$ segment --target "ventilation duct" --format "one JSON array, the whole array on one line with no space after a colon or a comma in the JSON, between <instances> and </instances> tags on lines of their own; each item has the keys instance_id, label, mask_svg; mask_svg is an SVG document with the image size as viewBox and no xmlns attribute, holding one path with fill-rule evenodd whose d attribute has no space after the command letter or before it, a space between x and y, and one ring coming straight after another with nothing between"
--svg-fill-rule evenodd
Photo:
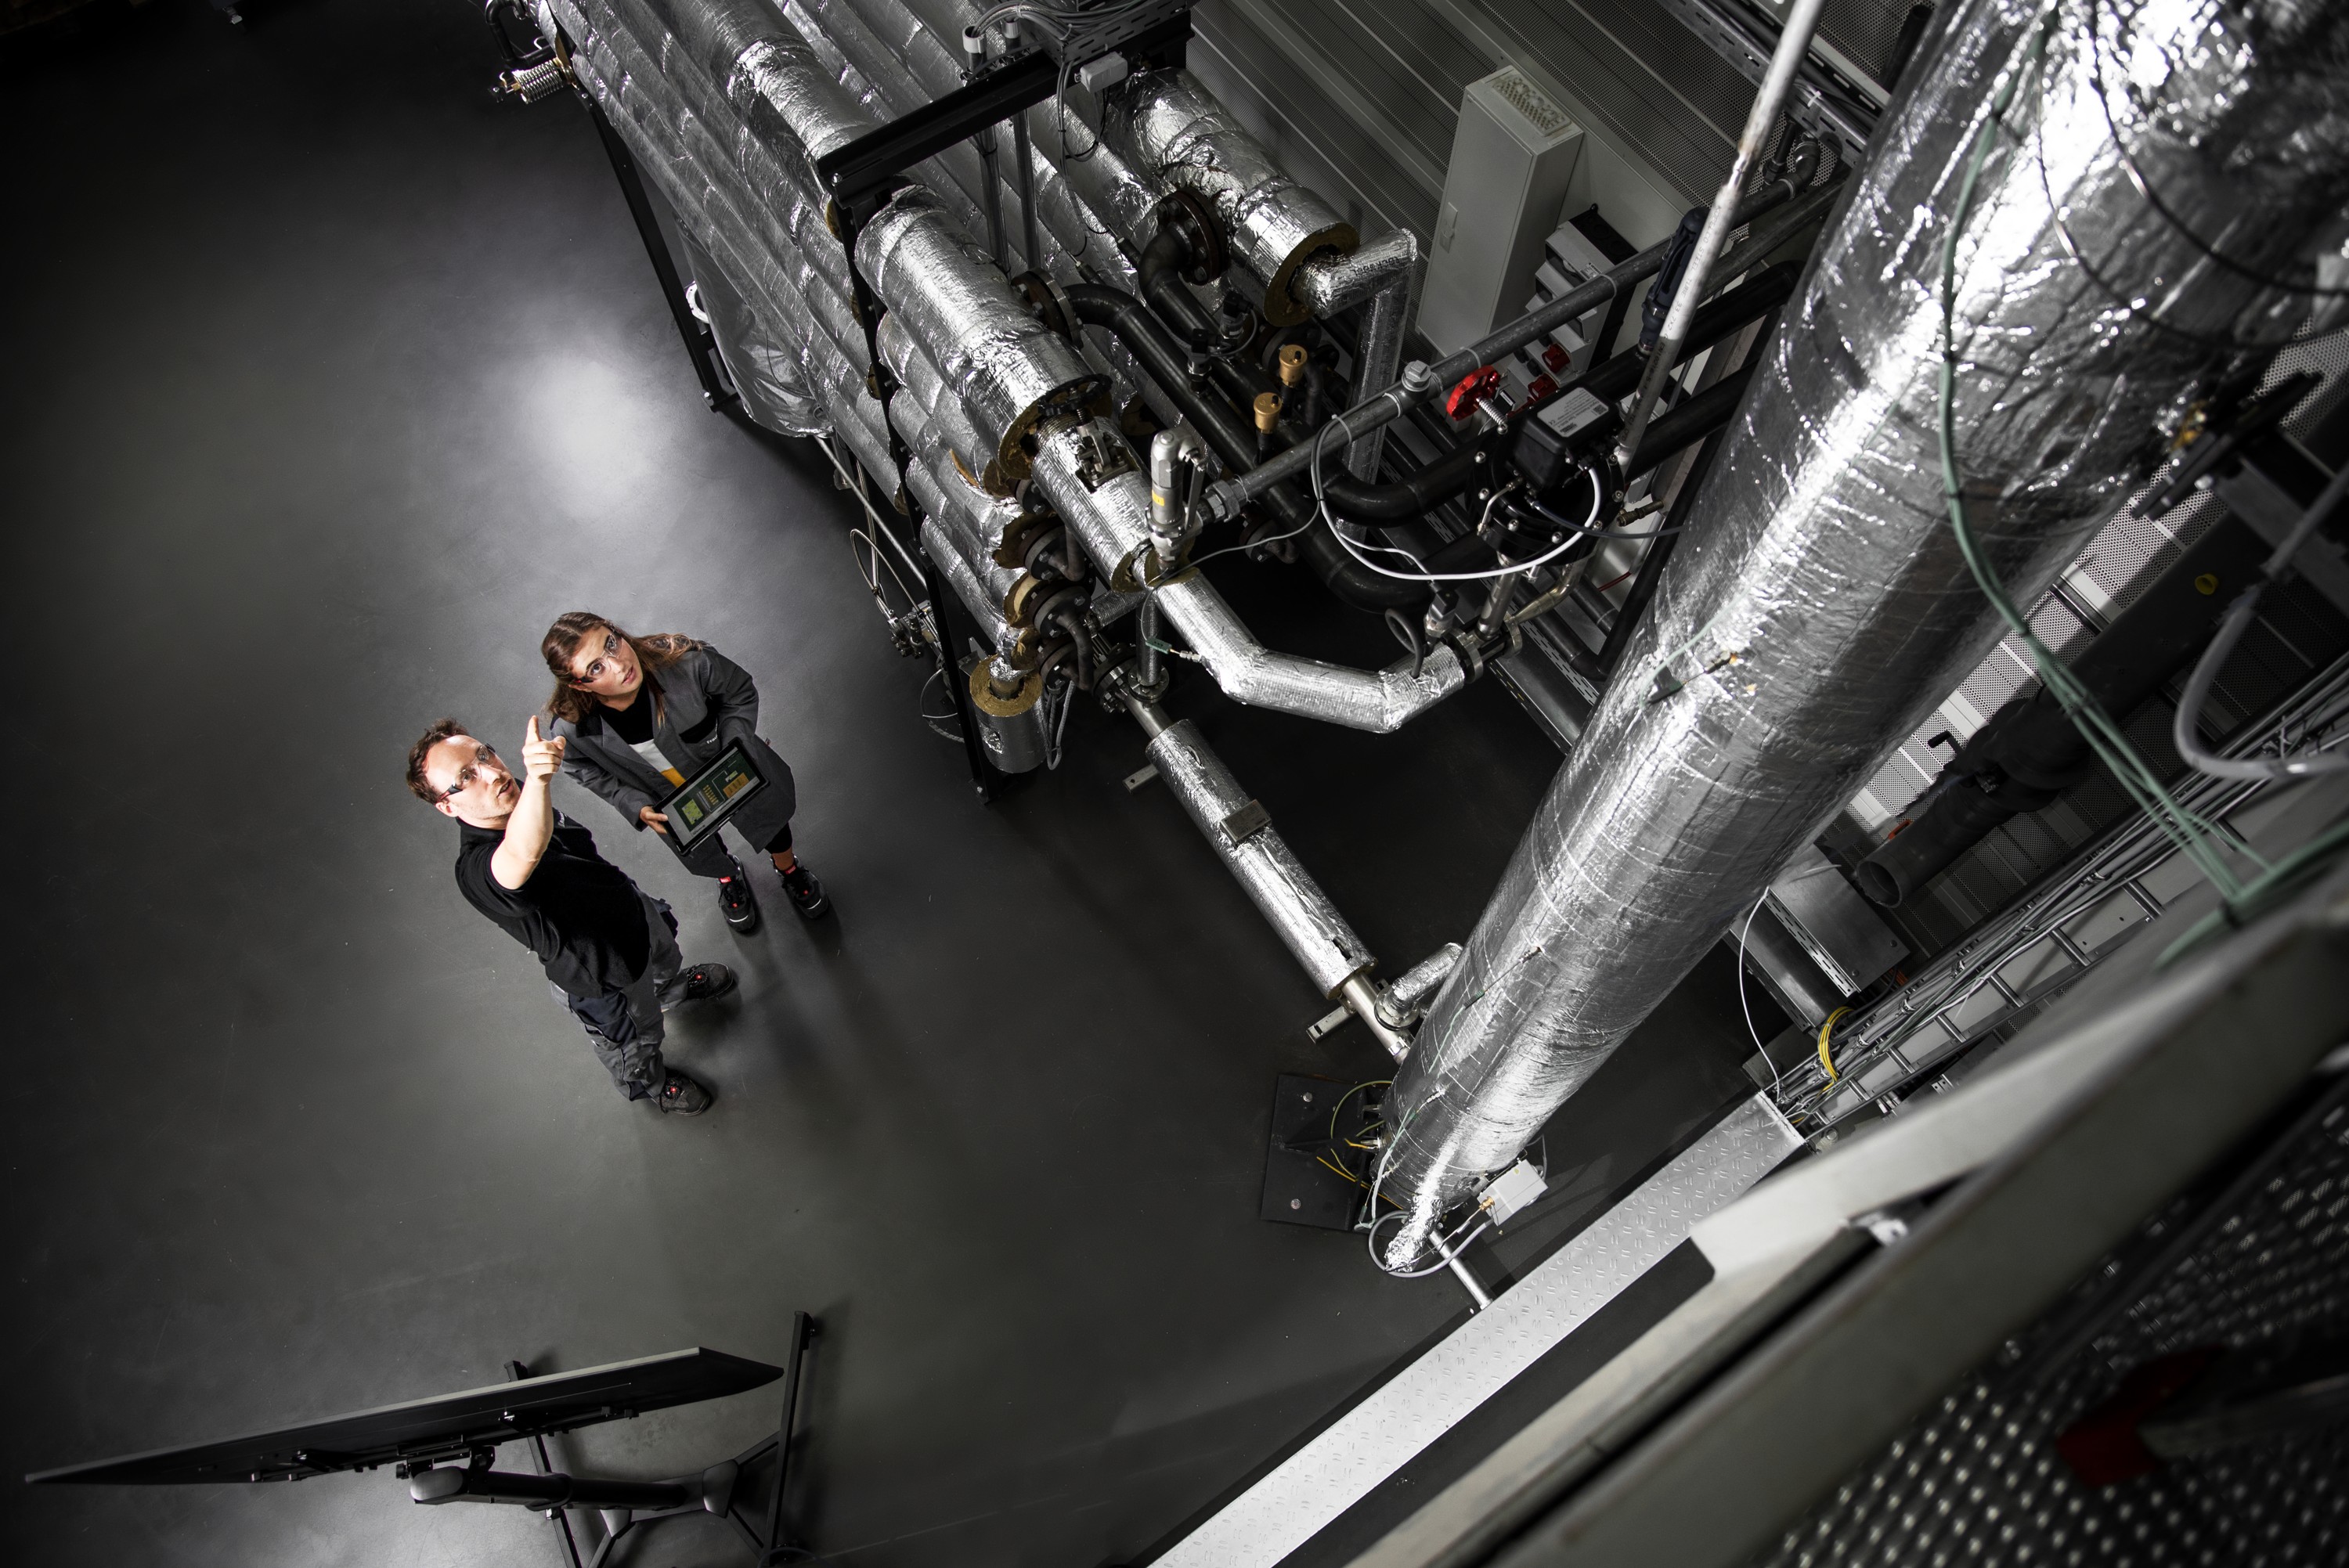
<instances>
[{"instance_id":1,"label":"ventilation duct","mask_svg":"<svg viewBox=\"0 0 2349 1568\"><path fill-rule=\"evenodd\" d=\"M1877 135L1874 153L1815 257L1699 497L1691 530L1577 748L1550 789L1392 1092L1381 1191L1406 1205L1389 1262L1417 1256L1444 1212L1516 1155L2002 632L1964 565L1949 528L1937 449L1942 253L1975 143L2010 73L2023 75L2002 148L1982 170L1955 262L1955 434L1972 522L2013 597L2028 603L2152 465L2199 397L2262 363L2334 298L2349 176L2349 44L2340 4L2029 4L1971 0L1953 15ZM2024 64L2045 18L2044 67Z\"/></svg>"}]
</instances>

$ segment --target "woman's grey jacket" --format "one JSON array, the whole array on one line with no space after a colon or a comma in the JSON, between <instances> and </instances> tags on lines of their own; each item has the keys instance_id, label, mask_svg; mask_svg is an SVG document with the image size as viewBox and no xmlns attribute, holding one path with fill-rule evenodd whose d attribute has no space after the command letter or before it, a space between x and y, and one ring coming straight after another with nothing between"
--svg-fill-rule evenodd
<instances>
[{"instance_id":1,"label":"woman's grey jacket","mask_svg":"<svg viewBox=\"0 0 2349 1568\"><path fill-rule=\"evenodd\" d=\"M769 780L769 787L741 806L729 822L753 846L763 846L781 833L796 809L795 785L789 766L757 735L758 693L749 673L704 644L657 674L647 666L642 699L659 698L655 738L661 754L688 777L714 761L729 742L741 740ZM658 805L676 788L605 723L599 704L579 723L552 718L549 732L567 738L562 770L574 780L611 802L631 827L642 830L641 808ZM715 833L682 858L689 870L709 878L729 874L735 862Z\"/></svg>"}]
</instances>

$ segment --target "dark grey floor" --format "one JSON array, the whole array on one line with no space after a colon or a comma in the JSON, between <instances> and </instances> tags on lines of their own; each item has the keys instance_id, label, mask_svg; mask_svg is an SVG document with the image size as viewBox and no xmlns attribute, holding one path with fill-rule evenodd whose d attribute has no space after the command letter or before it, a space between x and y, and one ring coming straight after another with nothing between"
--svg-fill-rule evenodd
<instances>
[{"instance_id":1,"label":"dark grey floor","mask_svg":"<svg viewBox=\"0 0 2349 1568\"><path fill-rule=\"evenodd\" d=\"M1460 1309L1448 1281L1388 1282L1350 1239L1254 1219L1274 1072L1383 1077L1357 1030L1305 1044L1319 1002L1163 791L1120 790L1140 751L1131 728L1081 715L1068 768L988 810L973 802L958 752L914 717L924 671L893 655L844 544L845 511L812 452L763 442L703 408L592 132L567 100L516 111L486 100L492 51L466 0L258 0L240 37L195 0L158 0L5 57L0 139L12 152L0 269L5 621L13 651L5 916L22 1007L10 1032L5 1470L25 1470L495 1380L509 1356L569 1367L695 1344L779 1358L792 1307L821 1313L802 1527L833 1558L862 1564L1097 1564L1140 1551ZM575 789L563 798L627 868L680 903L688 954L734 964L742 995L677 1027L675 1056L723 1096L698 1123L619 1102L524 954L462 905L449 879L454 830L402 789L405 743L445 710L508 742L545 691L533 638L553 613L577 606L712 638L761 679L768 731L800 772L802 844L836 892L839 919L804 930L771 892L769 927L739 941L668 859ZM1465 933L1556 758L1490 686L1383 741L1230 709L1192 683L1172 705L1197 716L1391 965ZM31 1564L552 1563L544 1523L517 1510L414 1508L388 1474L276 1486L128 1491L0 1487L9 1560ZM1548 1239L1733 1091L1743 1042L1724 966L1679 993L1552 1136L1569 1188ZM697 1466L751 1439L772 1404L756 1395L583 1434L569 1455L640 1475ZM1296 645L1380 649L1380 637L1280 577L1230 585ZM715 1525L652 1539L646 1563L731 1562Z\"/></svg>"}]
</instances>

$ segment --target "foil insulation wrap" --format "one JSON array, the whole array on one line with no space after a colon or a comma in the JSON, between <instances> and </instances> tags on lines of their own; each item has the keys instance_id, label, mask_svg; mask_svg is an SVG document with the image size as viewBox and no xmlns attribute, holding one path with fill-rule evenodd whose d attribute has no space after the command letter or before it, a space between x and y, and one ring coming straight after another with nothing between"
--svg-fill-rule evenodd
<instances>
[{"instance_id":1,"label":"foil insulation wrap","mask_svg":"<svg viewBox=\"0 0 2349 1568\"><path fill-rule=\"evenodd\" d=\"M1008 625L999 606L990 604L986 585L978 581L967 558L957 550L950 535L941 526L944 506L931 510L937 495L936 482L923 470L909 471L907 485L927 514L919 530L922 547L990 642L990 653L1008 657L1018 639Z\"/></svg>"},{"instance_id":2,"label":"foil insulation wrap","mask_svg":"<svg viewBox=\"0 0 2349 1568\"><path fill-rule=\"evenodd\" d=\"M907 67L905 46L887 36L914 27L910 15L894 5L873 8L884 14L894 12L902 24L879 34L869 25L864 9L839 0L792 0L783 15L804 36L820 39L875 90L879 119L898 118L943 95L917 80ZM973 234L985 232L978 202L983 168L975 148L964 141L906 170L946 204L958 224ZM947 91L961 87L958 73Z\"/></svg>"},{"instance_id":3,"label":"foil insulation wrap","mask_svg":"<svg viewBox=\"0 0 2349 1568\"><path fill-rule=\"evenodd\" d=\"M935 196L918 187L903 190L866 222L857 235L857 263L874 293L939 372L962 406L988 459L989 489L1004 494L1029 470L1027 438L1040 422L1075 412L1099 395L1102 382L1068 343L1039 321L1000 273L948 220Z\"/></svg>"},{"instance_id":4,"label":"foil insulation wrap","mask_svg":"<svg viewBox=\"0 0 2349 1568\"><path fill-rule=\"evenodd\" d=\"M849 98L797 32L780 24L777 13L759 0L616 0L623 8L639 9L667 33L676 50L714 83L748 127L771 148L796 144L812 168L812 161L866 133L879 119L871 108ZM660 63L666 69L677 63L664 51Z\"/></svg>"},{"instance_id":5,"label":"foil insulation wrap","mask_svg":"<svg viewBox=\"0 0 2349 1568\"><path fill-rule=\"evenodd\" d=\"M1393 386L1399 376L1405 336L1415 317L1425 266L1417 234L1402 227L1349 253L1324 252L1309 259L1293 273L1289 290L1312 315L1324 317L1359 303L1368 302L1360 338L1360 356L1352 384L1366 389ZM1365 482L1376 481L1386 432L1382 425L1349 444L1346 456L1347 471Z\"/></svg>"},{"instance_id":6,"label":"foil insulation wrap","mask_svg":"<svg viewBox=\"0 0 2349 1568\"><path fill-rule=\"evenodd\" d=\"M966 475L975 480L984 473L990 455L971 426L964 404L948 390L944 376L913 339L900 317L886 313L876 326L875 340L883 361L901 388L890 399L889 418L912 450L920 451L932 440L943 443Z\"/></svg>"},{"instance_id":7,"label":"foil insulation wrap","mask_svg":"<svg viewBox=\"0 0 2349 1568\"><path fill-rule=\"evenodd\" d=\"M1245 809L1255 803L1188 719L1167 726L1148 744L1147 756L1197 827L1324 996L1334 997L1347 980L1372 965L1371 954L1275 830L1266 822L1250 822Z\"/></svg>"},{"instance_id":8,"label":"foil insulation wrap","mask_svg":"<svg viewBox=\"0 0 2349 1568\"><path fill-rule=\"evenodd\" d=\"M794 434L836 432L874 471L887 471L888 441L880 408L864 388L863 337L846 311L846 257L824 229L809 147L838 145L871 125L865 108L842 94L804 41L749 0L551 0L550 10L576 45L574 62L582 81L675 213L700 263L710 263L703 296L715 304L712 325L753 418Z\"/></svg>"},{"instance_id":9,"label":"foil insulation wrap","mask_svg":"<svg viewBox=\"0 0 2349 1568\"><path fill-rule=\"evenodd\" d=\"M1964 0L1916 64L1806 270L1697 499L1688 534L1578 746L1547 794L1455 970L1436 998L1387 1105L1395 1135L1379 1187L1407 1211L1387 1261L1415 1257L1444 1213L1518 1151L1665 995L2005 631L1961 558L1945 505L1939 445L1942 263L1976 140L2010 72L2020 79L2000 149L1982 166L1955 254L1953 433L1970 521L2013 599L2028 606L2157 462L2195 400L2230 375L2254 374L2280 345L2339 304L2343 220L2349 174L2349 5L2065 0L2054 11L2041 67L2026 63L2047 9L2036 0Z\"/></svg>"},{"instance_id":10,"label":"foil insulation wrap","mask_svg":"<svg viewBox=\"0 0 2349 1568\"><path fill-rule=\"evenodd\" d=\"M1350 252L1358 243L1357 232L1326 201L1287 176L1270 152L1185 69L1143 72L1110 91L1102 137L1128 164L1155 179L1188 191L1210 203L1223 227L1234 257L1263 289L1265 315L1277 326L1306 320L1309 309L1289 288L1294 272L1319 251Z\"/></svg>"},{"instance_id":11,"label":"foil insulation wrap","mask_svg":"<svg viewBox=\"0 0 2349 1568\"><path fill-rule=\"evenodd\" d=\"M1437 645L1415 675L1406 662L1381 671L1366 671L1267 649L1204 577L1193 573L1150 589L1164 615L1227 696L1244 704L1376 733L1389 733L1465 685L1465 670L1450 646ZM1149 539L1150 502L1148 480L1138 467L1088 485L1082 476L1104 449L1129 450L1112 425L1099 419L1053 432L1040 440L1032 469L1036 485L1106 580L1114 581Z\"/></svg>"}]
</instances>

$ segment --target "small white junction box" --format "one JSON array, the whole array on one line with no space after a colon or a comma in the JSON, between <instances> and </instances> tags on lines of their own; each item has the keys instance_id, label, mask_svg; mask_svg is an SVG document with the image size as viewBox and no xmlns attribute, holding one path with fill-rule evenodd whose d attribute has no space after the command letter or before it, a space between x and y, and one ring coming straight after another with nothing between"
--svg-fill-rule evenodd
<instances>
[{"instance_id":1,"label":"small white junction box","mask_svg":"<svg viewBox=\"0 0 2349 1568\"><path fill-rule=\"evenodd\" d=\"M1486 1187L1479 1202L1496 1226L1506 1224L1509 1219L1539 1199L1547 1190L1545 1178L1530 1162L1522 1159L1493 1180Z\"/></svg>"}]
</instances>

